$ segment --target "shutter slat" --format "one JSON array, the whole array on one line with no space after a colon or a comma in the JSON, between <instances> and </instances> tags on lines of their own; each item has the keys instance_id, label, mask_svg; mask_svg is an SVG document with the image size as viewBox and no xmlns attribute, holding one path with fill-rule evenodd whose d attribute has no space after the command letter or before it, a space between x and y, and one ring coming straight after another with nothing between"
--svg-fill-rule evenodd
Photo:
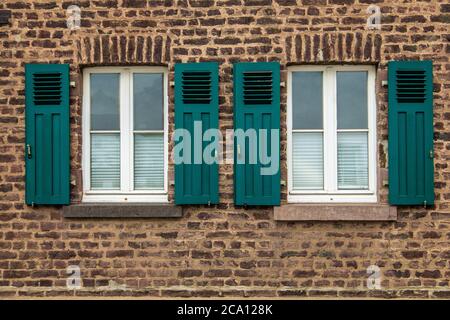
<instances>
[{"instance_id":1,"label":"shutter slat","mask_svg":"<svg viewBox=\"0 0 450 320\"><path fill-rule=\"evenodd\" d=\"M194 104L198 105L209 104L211 103L211 72L207 71L182 71L181 79L182 79L181 83L182 89L181 88L183 103L186 104Z\"/></svg>"},{"instance_id":2,"label":"shutter slat","mask_svg":"<svg viewBox=\"0 0 450 320\"><path fill-rule=\"evenodd\" d=\"M62 73L53 73L49 74L45 73L34 73L32 77L33 85L33 94L34 104L39 105L59 105L61 102L61 96L62 92L61 81Z\"/></svg>"},{"instance_id":3,"label":"shutter slat","mask_svg":"<svg viewBox=\"0 0 450 320\"><path fill-rule=\"evenodd\" d=\"M272 83L272 72L260 71L257 70L253 71L242 72L243 78L243 87L244 103L247 105L268 105L272 104L272 96L273 92Z\"/></svg>"},{"instance_id":4,"label":"shutter slat","mask_svg":"<svg viewBox=\"0 0 450 320\"><path fill-rule=\"evenodd\" d=\"M397 103L422 103L425 101L425 97L426 85L425 86L426 76L424 70L403 70L397 69L395 73L395 80L397 85L396 89Z\"/></svg>"}]
</instances>

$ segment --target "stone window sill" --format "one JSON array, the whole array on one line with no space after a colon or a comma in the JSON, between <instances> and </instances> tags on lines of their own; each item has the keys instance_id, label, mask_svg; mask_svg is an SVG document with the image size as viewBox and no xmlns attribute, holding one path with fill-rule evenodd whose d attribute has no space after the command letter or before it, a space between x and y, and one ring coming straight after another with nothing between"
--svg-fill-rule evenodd
<instances>
[{"instance_id":1,"label":"stone window sill","mask_svg":"<svg viewBox=\"0 0 450 320\"><path fill-rule=\"evenodd\" d=\"M274 219L277 221L397 221L397 207L384 204L334 204L330 205L326 204L287 204L274 208Z\"/></svg>"},{"instance_id":2,"label":"stone window sill","mask_svg":"<svg viewBox=\"0 0 450 320\"><path fill-rule=\"evenodd\" d=\"M182 217L182 207L171 204L162 204L152 203L150 204L144 203L126 204L92 203L87 204L77 204L63 207L63 217L68 218L175 218Z\"/></svg>"}]
</instances>

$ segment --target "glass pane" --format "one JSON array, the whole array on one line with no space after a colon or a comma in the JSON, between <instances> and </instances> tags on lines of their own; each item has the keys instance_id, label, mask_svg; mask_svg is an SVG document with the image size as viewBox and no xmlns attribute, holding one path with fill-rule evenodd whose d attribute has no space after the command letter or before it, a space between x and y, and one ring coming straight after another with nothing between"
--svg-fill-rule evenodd
<instances>
[{"instance_id":1,"label":"glass pane","mask_svg":"<svg viewBox=\"0 0 450 320\"><path fill-rule=\"evenodd\" d=\"M120 190L120 133L115 134L91 134L91 189L94 190L102 189L111 190Z\"/></svg>"},{"instance_id":2,"label":"glass pane","mask_svg":"<svg viewBox=\"0 0 450 320\"><path fill-rule=\"evenodd\" d=\"M292 153L293 169L293 190L322 190L323 188L324 173L323 166L323 133L293 133L293 149Z\"/></svg>"},{"instance_id":3,"label":"glass pane","mask_svg":"<svg viewBox=\"0 0 450 320\"><path fill-rule=\"evenodd\" d=\"M368 189L368 138L366 132L340 132L337 137L338 167L338 189L352 189L357 190L364 189Z\"/></svg>"},{"instance_id":4,"label":"glass pane","mask_svg":"<svg viewBox=\"0 0 450 320\"><path fill-rule=\"evenodd\" d=\"M337 129L367 129L368 124L367 115L368 102L367 93L367 72L363 71L356 72L337 72Z\"/></svg>"},{"instance_id":5,"label":"glass pane","mask_svg":"<svg viewBox=\"0 0 450 320\"><path fill-rule=\"evenodd\" d=\"M91 109L91 130L120 130L120 119L119 112L120 100L119 96L120 88L120 74L111 73L113 74L91 74L90 81Z\"/></svg>"},{"instance_id":6,"label":"glass pane","mask_svg":"<svg viewBox=\"0 0 450 320\"><path fill-rule=\"evenodd\" d=\"M135 134L134 139L134 189L139 190L139 189L154 190L164 190L164 141L163 134Z\"/></svg>"},{"instance_id":7,"label":"glass pane","mask_svg":"<svg viewBox=\"0 0 450 320\"><path fill-rule=\"evenodd\" d=\"M163 130L163 74L135 73L133 76L133 86L134 120L134 130Z\"/></svg>"},{"instance_id":8,"label":"glass pane","mask_svg":"<svg viewBox=\"0 0 450 320\"><path fill-rule=\"evenodd\" d=\"M292 93L293 115L293 129L323 129L323 81L322 72L293 72L292 77Z\"/></svg>"}]
</instances>

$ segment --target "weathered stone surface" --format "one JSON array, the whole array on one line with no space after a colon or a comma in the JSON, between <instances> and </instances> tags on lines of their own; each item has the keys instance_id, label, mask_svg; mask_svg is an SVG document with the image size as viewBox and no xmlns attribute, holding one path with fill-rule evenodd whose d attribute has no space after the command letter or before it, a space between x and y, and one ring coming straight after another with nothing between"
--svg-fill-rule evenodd
<instances>
[{"instance_id":1,"label":"weathered stone surface","mask_svg":"<svg viewBox=\"0 0 450 320\"><path fill-rule=\"evenodd\" d=\"M448 162L450 156L449 87L450 51L448 29L450 6L446 2L375 0L134 0L62 1L2 0L0 7L13 13L9 24L0 28L0 297L98 297L121 296L181 298L198 297L232 297L433 298L449 299L450 177ZM82 191L82 71L85 66L138 65L167 66L172 82L174 63L217 60L220 64L220 126L222 130L233 127L233 63L240 61L280 61L282 82L287 83L289 65L305 64L376 64L377 138L378 191L379 205L370 207L358 206L341 209L318 205L288 209L286 185L282 185L282 207L236 208L233 203L233 165L220 165L220 205L173 207L173 185L169 185L170 205L164 207L103 205L81 207ZM387 89L380 84L385 80L388 60L432 59L434 68L435 207L399 207L396 214L387 207L388 187L382 182L388 178L387 157ZM73 205L65 208L50 206L29 207L24 204L24 146L25 130L24 63L70 63L72 80L77 84L71 91L71 198ZM286 157L286 125L287 87L281 87L281 177L287 182ZM74 264L80 266L84 288L76 292L67 290L65 267ZM66 8L75 2L82 10L81 29L69 30L66 24ZM380 267L382 290L367 290L367 267L372 264ZM381 29L367 30L367 9L373 3L381 8ZM173 129L173 87L168 86L170 135ZM277 221L280 211L294 212L291 221ZM169 177L173 177L173 163L169 162Z\"/></svg>"},{"instance_id":2,"label":"weathered stone surface","mask_svg":"<svg viewBox=\"0 0 450 320\"><path fill-rule=\"evenodd\" d=\"M63 207L63 216L66 218L122 218L126 219L131 218L147 218L154 217L176 218L182 216L182 207L173 205L161 204L162 205L154 204L80 204L78 205L72 205Z\"/></svg>"},{"instance_id":3,"label":"weathered stone surface","mask_svg":"<svg viewBox=\"0 0 450 320\"><path fill-rule=\"evenodd\" d=\"M397 220L397 211L396 207L385 205L319 205L321 206L304 204L298 205L291 204L293 205L285 205L274 208L274 219L281 221L393 221Z\"/></svg>"}]
</instances>

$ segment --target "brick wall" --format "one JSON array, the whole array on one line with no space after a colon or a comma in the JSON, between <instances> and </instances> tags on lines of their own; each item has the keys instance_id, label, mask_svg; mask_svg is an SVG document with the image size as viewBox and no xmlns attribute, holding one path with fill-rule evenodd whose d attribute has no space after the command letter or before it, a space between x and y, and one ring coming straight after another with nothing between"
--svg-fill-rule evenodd
<instances>
[{"instance_id":1,"label":"brick wall","mask_svg":"<svg viewBox=\"0 0 450 320\"><path fill-rule=\"evenodd\" d=\"M0 8L12 10L11 25L0 28L0 297L29 296L91 296L204 297L291 297L323 296L342 297L450 297L450 197L448 160L450 156L449 68L449 39L450 5L444 0L419 1L365 0L173 0L24 1L2 0ZM81 69L93 65L168 65L171 81L175 62L220 61L220 128L233 128L232 79L232 63L236 61L280 61L282 81L287 81L287 65L305 63L377 63L378 174L386 178L387 92L380 82L386 78L386 63L391 59L432 59L434 64L435 187L436 203L434 208L401 207L397 222L274 222L272 208L235 208L233 204L233 171L231 165L220 165L220 204L214 207L190 206L184 208L184 217L180 219L141 219L70 220L62 218L60 207L28 207L24 203L24 63L71 63L71 81L76 81L76 88L71 90L71 140L72 202L81 200ZM80 265L84 288L75 291L66 289L66 268L70 265ZM66 26L66 7L76 3L82 10L82 29L70 31ZM371 3L381 7L382 30L366 29L367 9ZM372 264L379 265L382 274L381 290L366 289L367 267ZM282 88L282 150L285 150L286 88ZM173 130L173 88L169 88L170 129ZM286 180L286 156L282 151L282 180ZM387 201L387 189L383 187L379 191L381 203ZM282 187L282 199L285 204L286 187ZM169 176L174 177L171 165Z\"/></svg>"}]
</instances>

